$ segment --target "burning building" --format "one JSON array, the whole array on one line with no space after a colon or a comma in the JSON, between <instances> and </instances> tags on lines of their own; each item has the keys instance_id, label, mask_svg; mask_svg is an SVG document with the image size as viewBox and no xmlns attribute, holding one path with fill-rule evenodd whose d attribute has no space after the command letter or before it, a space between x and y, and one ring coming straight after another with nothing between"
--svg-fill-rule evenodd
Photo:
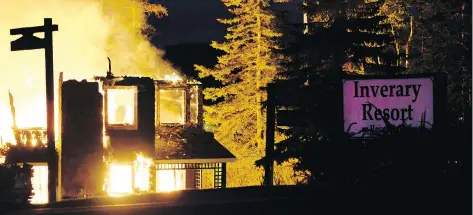
<instances>
[{"instance_id":1,"label":"burning building","mask_svg":"<svg viewBox=\"0 0 473 215\"><path fill-rule=\"evenodd\" d=\"M203 170L213 170L213 188L224 188L226 184L226 163L235 161L237 159L215 139L212 133L204 131L203 126L202 88L199 82L182 80L176 76L159 81L148 77L116 77L109 71L105 77L96 77L92 80L84 81L69 80L64 82L60 79L58 99L59 121L58 131L60 138L57 144L59 170L58 189L64 197L90 196L99 195L119 196L145 192L164 192L188 189L202 189ZM31 128L16 131L17 144L7 152L6 163L33 163L34 176L38 183L33 183L33 190L41 196L34 203L47 203L47 188L48 174L46 150L45 129Z\"/></svg>"}]
</instances>

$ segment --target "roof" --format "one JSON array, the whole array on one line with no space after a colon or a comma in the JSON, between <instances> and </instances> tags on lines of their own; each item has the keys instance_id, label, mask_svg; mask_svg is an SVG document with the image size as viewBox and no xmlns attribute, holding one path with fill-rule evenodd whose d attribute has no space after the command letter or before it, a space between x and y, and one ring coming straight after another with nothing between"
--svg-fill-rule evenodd
<instances>
[{"instance_id":1,"label":"roof","mask_svg":"<svg viewBox=\"0 0 473 215\"><path fill-rule=\"evenodd\" d=\"M173 126L159 127L156 133L155 150L155 160L159 163L180 163L184 162L191 163L223 163L236 161L236 157L215 139L213 133L207 132L198 127L186 127L182 126Z\"/></svg>"}]
</instances>

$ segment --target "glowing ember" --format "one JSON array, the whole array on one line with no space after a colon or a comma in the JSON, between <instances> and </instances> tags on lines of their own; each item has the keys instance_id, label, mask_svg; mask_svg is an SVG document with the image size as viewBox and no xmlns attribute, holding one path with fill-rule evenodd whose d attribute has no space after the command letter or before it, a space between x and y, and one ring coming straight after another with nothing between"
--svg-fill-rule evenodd
<instances>
[{"instance_id":1,"label":"glowing ember","mask_svg":"<svg viewBox=\"0 0 473 215\"><path fill-rule=\"evenodd\" d=\"M130 165L124 165L112 163L110 166L109 174L108 178L109 183L108 185L107 194L110 196L120 196L124 195L131 194L133 190L132 187L132 166Z\"/></svg>"},{"instance_id":2,"label":"glowing ember","mask_svg":"<svg viewBox=\"0 0 473 215\"><path fill-rule=\"evenodd\" d=\"M34 192L33 198L31 199L31 203L34 204L43 204L48 203L48 166L46 165L33 165L32 169L34 171L32 179L33 192Z\"/></svg>"},{"instance_id":3,"label":"glowing ember","mask_svg":"<svg viewBox=\"0 0 473 215\"><path fill-rule=\"evenodd\" d=\"M157 170L157 176L156 178L157 182L156 191L159 192L169 192L174 191L181 190L185 189L185 179L186 177L185 170Z\"/></svg>"}]
</instances>

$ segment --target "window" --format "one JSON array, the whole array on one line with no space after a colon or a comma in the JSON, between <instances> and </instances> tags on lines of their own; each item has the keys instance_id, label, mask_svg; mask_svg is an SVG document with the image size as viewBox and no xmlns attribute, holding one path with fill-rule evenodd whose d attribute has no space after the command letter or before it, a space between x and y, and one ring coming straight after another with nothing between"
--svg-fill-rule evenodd
<instances>
[{"instance_id":1,"label":"window","mask_svg":"<svg viewBox=\"0 0 473 215\"><path fill-rule=\"evenodd\" d=\"M160 90L159 101L159 119L161 124L185 124L185 91L182 89L167 89L165 90Z\"/></svg>"},{"instance_id":2,"label":"window","mask_svg":"<svg viewBox=\"0 0 473 215\"><path fill-rule=\"evenodd\" d=\"M40 165L33 165L32 170L33 168L33 177L31 178L33 189L34 194L31 200L32 205L33 204L43 204L48 203L48 168L47 164L44 164Z\"/></svg>"},{"instance_id":3,"label":"window","mask_svg":"<svg viewBox=\"0 0 473 215\"><path fill-rule=\"evenodd\" d=\"M131 165L127 165L112 163L110 166L108 178L108 186L107 191L108 195L113 196L120 196L125 194L131 194L133 190L132 183L132 167Z\"/></svg>"},{"instance_id":4,"label":"window","mask_svg":"<svg viewBox=\"0 0 473 215\"><path fill-rule=\"evenodd\" d=\"M119 86L106 89L106 96L107 122L108 128L136 129L137 125L137 88L134 86Z\"/></svg>"},{"instance_id":5,"label":"window","mask_svg":"<svg viewBox=\"0 0 473 215\"><path fill-rule=\"evenodd\" d=\"M167 192L179 190L184 190L186 186L186 171L184 170L157 170L156 173L156 192Z\"/></svg>"}]
</instances>

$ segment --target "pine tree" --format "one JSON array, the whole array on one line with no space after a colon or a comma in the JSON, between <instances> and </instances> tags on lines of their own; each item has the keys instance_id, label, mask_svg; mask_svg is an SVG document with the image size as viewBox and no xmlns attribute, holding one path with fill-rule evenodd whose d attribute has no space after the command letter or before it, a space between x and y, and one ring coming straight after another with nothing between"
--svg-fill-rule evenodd
<instances>
[{"instance_id":1,"label":"pine tree","mask_svg":"<svg viewBox=\"0 0 473 215\"><path fill-rule=\"evenodd\" d=\"M447 73L447 91L448 103L450 110L449 117L451 122L456 121L460 122L470 113L471 103L471 82L472 74L471 61L472 57L471 44L471 1L441 0L434 0L436 1L423 2L416 5L421 15L417 24L416 33L420 36L416 36L414 43L415 47L419 49L421 54L415 61L414 69L419 72Z\"/></svg>"},{"instance_id":2,"label":"pine tree","mask_svg":"<svg viewBox=\"0 0 473 215\"><path fill-rule=\"evenodd\" d=\"M240 159L236 164L229 165L228 180L230 186L259 185L262 181L262 171L255 168L253 162L263 156L265 143L264 138L265 117L262 104L266 97L265 92L262 88L276 76L277 66L273 50L277 49L276 38L282 35L274 30L276 26L274 16L269 9L269 4L267 0L222 0L230 12L234 17L227 19L217 19L222 23L228 25L225 41L220 43L213 41L211 46L216 49L224 51L224 55L218 57L218 64L213 68L207 68L197 65L195 67L201 78L211 76L222 83L223 87L219 88L208 88L204 90L204 98L219 102L205 108L204 121L214 128L216 138Z\"/></svg>"},{"instance_id":3,"label":"pine tree","mask_svg":"<svg viewBox=\"0 0 473 215\"><path fill-rule=\"evenodd\" d=\"M296 175L302 176L303 182L312 183L321 176L340 179L345 177L338 177L334 176L343 172L343 165L337 163L341 158L346 159L345 151L340 146L344 138L339 136L340 132L336 132L339 128L338 124L339 120L333 117L339 115L339 95L336 90L345 56L345 51L350 46L346 36L346 23L341 17L337 17L332 23L322 22L310 22L307 27L309 33L305 33L303 25L287 25L286 44L282 50L284 60L280 60L282 69L278 76L278 87L295 89L300 88L310 88L311 101L300 105L296 108L306 111L305 120L306 124L301 126L285 127L278 126L276 130L289 138L276 143L275 162L281 163L295 159L294 168ZM260 165L264 164L266 157L256 162Z\"/></svg>"},{"instance_id":4,"label":"pine tree","mask_svg":"<svg viewBox=\"0 0 473 215\"><path fill-rule=\"evenodd\" d=\"M395 52L394 44L395 38L392 34L392 29L386 17L381 15L380 8L384 2L383 0L375 0L373 1L367 1L367 2L347 11L347 29L349 33L347 36L353 44L348 50L348 62L344 68L345 71L365 74L390 74L402 71L398 63L398 56Z\"/></svg>"}]
</instances>

